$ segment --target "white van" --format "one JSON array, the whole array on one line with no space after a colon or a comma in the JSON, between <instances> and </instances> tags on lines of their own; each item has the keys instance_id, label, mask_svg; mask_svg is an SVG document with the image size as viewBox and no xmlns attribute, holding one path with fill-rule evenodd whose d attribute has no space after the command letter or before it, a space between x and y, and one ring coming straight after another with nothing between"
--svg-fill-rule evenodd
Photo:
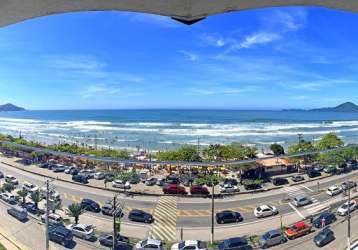
<instances>
[{"instance_id":1,"label":"white van","mask_svg":"<svg viewBox=\"0 0 358 250\"><path fill-rule=\"evenodd\" d=\"M145 182L146 180L149 176L149 170L147 169L142 169L139 174L139 177L142 182Z\"/></svg>"}]
</instances>

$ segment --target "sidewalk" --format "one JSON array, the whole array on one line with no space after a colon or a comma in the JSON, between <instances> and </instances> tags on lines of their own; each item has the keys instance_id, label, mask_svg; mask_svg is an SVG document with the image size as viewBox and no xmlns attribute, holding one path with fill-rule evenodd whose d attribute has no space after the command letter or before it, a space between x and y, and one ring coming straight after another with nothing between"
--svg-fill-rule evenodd
<instances>
[{"instance_id":1,"label":"sidewalk","mask_svg":"<svg viewBox=\"0 0 358 250\"><path fill-rule=\"evenodd\" d=\"M0 243L8 250L29 250L31 249L16 240L16 238L9 233L4 229L1 226L0 229Z\"/></svg>"}]
</instances>

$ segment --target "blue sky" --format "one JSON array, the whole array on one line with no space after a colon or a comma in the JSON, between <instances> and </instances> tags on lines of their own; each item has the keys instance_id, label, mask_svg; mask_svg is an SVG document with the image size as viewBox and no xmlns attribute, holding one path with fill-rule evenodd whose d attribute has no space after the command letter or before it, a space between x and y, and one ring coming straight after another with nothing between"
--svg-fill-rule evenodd
<instances>
[{"instance_id":1,"label":"blue sky","mask_svg":"<svg viewBox=\"0 0 358 250\"><path fill-rule=\"evenodd\" d=\"M156 108L224 108L259 109L305 108L335 105L345 101L358 102L358 48L358 14L318 8L293 7L289 8L273 8L245 11L213 16L192 26L186 26L165 17L125 12L89 12L65 14L34 19L0 29L0 103L11 102L29 109Z\"/></svg>"}]
</instances>

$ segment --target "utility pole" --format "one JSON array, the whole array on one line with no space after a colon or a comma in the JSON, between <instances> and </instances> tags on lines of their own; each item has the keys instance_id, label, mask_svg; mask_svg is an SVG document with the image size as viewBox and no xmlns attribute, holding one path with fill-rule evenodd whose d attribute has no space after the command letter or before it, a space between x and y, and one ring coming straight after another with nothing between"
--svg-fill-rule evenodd
<instances>
[{"instance_id":1,"label":"utility pole","mask_svg":"<svg viewBox=\"0 0 358 250\"><path fill-rule=\"evenodd\" d=\"M116 223L116 214L117 206L116 202L117 196L116 194L113 199L113 242L112 249L115 249L116 245L116 237L117 233L116 230L117 232Z\"/></svg>"},{"instance_id":2,"label":"utility pole","mask_svg":"<svg viewBox=\"0 0 358 250\"><path fill-rule=\"evenodd\" d=\"M301 133L296 134L298 135L298 144L300 144L301 143L303 134Z\"/></svg>"},{"instance_id":3,"label":"utility pole","mask_svg":"<svg viewBox=\"0 0 358 250\"><path fill-rule=\"evenodd\" d=\"M212 201L211 212L211 228L210 241L212 245L214 241L214 188L213 173L212 175L211 182L212 188L212 192L211 197Z\"/></svg>"},{"instance_id":4,"label":"utility pole","mask_svg":"<svg viewBox=\"0 0 358 250\"><path fill-rule=\"evenodd\" d=\"M50 211L49 206L49 180L46 180L46 250L49 250L49 209Z\"/></svg>"},{"instance_id":5,"label":"utility pole","mask_svg":"<svg viewBox=\"0 0 358 250\"><path fill-rule=\"evenodd\" d=\"M350 196L350 192L351 192L349 188L348 189L348 213L347 213L348 215L347 220L348 224L347 237L347 248L350 250L351 248L351 239L350 241L351 236L351 232L350 217L351 217L350 214L350 203L351 201Z\"/></svg>"}]
</instances>

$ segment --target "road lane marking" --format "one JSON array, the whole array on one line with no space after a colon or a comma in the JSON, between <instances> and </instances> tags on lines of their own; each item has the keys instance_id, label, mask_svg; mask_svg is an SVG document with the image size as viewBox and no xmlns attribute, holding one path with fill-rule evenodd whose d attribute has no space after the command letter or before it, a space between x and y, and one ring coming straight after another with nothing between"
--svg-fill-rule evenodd
<instances>
[{"instance_id":1,"label":"road lane marking","mask_svg":"<svg viewBox=\"0 0 358 250\"><path fill-rule=\"evenodd\" d=\"M289 205L302 219L306 219L305 218L299 210L291 203L289 203Z\"/></svg>"},{"instance_id":2,"label":"road lane marking","mask_svg":"<svg viewBox=\"0 0 358 250\"><path fill-rule=\"evenodd\" d=\"M310 191L310 192L314 192L315 191L310 188L306 186L301 184L300 186Z\"/></svg>"}]
</instances>

